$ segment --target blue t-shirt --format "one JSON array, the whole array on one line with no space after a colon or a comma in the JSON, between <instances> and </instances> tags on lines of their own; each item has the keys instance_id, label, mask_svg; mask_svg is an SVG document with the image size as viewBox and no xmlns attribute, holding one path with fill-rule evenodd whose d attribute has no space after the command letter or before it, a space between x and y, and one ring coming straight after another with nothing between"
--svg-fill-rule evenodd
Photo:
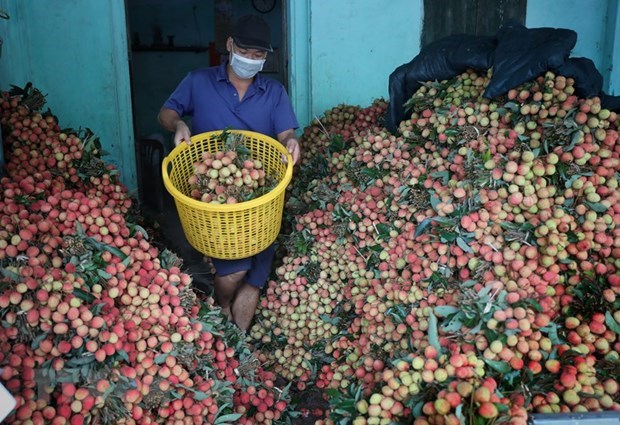
<instances>
[{"instance_id":1,"label":"blue t-shirt","mask_svg":"<svg viewBox=\"0 0 620 425\"><path fill-rule=\"evenodd\" d=\"M297 129L299 126L289 98L282 84L272 79L257 75L245 94L241 102L239 102L237 91L228 79L226 72L226 62L221 65L192 71L185 77L163 105L175 111L181 116L192 116L192 134L221 130L226 128L252 131L268 135L277 139L277 134L288 129Z\"/></svg>"}]
</instances>

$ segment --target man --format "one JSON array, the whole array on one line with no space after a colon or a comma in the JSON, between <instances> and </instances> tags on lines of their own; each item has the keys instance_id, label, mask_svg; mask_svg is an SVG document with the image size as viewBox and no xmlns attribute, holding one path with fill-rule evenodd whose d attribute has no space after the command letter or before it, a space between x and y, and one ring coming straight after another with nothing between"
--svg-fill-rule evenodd
<instances>
[{"instance_id":1,"label":"man","mask_svg":"<svg viewBox=\"0 0 620 425\"><path fill-rule=\"evenodd\" d=\"M158 120L165 129L174 132L174 143L189 142L191 133L196 134L228 128L248 130L272 136L286 146L296 164L299 160L300 150L295 134L298 124L289 98L281 83L259 75L268 53L272 52L270 28L263 19L257 16L250 15L240 18L226 43L229 59L221 65L192 71L184 78L160 110ZM214 295L224 314L236 323L239 328L248 331L257 307L260 290L265 284L270 273L274 252L273 246L252 257L239 260L228 260L212 259L216 272L214 283ZM181 118L185 116L192 116L192 132Z\"/></svg>"}]
</instances>

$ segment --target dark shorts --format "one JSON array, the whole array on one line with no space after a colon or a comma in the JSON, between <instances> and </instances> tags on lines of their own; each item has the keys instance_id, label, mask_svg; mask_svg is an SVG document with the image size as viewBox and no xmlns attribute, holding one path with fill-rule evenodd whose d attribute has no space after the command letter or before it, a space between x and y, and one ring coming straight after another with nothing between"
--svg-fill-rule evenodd
<instances>
[{"instance_id":1,"label":"dark shorts","mask_svg":"<svg viewBox=\"0 0 620 425\"><path fill-rule=\"evenodd\" d=\"M276 247L272 244L265 250L251 257L235 260L225 260L212 258L211 261L216 271L216 276L223 276L242 271L248 271L243 281L255 287L260 288L264 287L269 277Z\"/></svg>"}]
</instances>

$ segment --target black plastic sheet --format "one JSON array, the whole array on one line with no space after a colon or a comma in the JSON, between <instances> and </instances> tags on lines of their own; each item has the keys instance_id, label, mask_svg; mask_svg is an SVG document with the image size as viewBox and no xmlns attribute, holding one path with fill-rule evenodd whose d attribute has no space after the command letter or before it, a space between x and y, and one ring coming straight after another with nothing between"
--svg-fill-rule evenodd
<instances>
[{"instance_id":1,"label":"black plastic sheet","mask_svg":"<svg viewBox=\"0 0 620 425\"><path fill-rule=\"evenodd\" d=\"M562 65L568 58L577 41L577 32L568 29L540 28L529 29L519 24L509 24L501 28L497 33L498 42L494 57L492 78L484 93L484 97L491 98L505 94L511 89L534 79L548 70Z\"/></svg>"},{"instance_id":2,"label":"black plastic sheet","mask_svg":"<svg viewBox=\"0 0 620 425\"><path fill-rule=\"evenodd\" d=\"M425 47L411 61L396 68L389 76L389 103L385 118L386 128L392 132L396 132L401 121L407 118L404 105L424 82L450 79L468 69L479 71L493 68L493 74L483 96L490 98L505 94L511 89L532 80L548 71L574 79L575 94L581 98L600 97L602 106L607 109L620 112L620 96L609 96L602 91L603 77L589 58L570 58L570 53L577 41L577 33L572 30L559 28L537 28L529 29L519 24L509 23L501 28L495 37L476 36L459 34L446 37Z\"/></svg>"},{"instance_id":3,"label":"black plastic sheet","mask_svg":"<svg viewBox=\"0 0 620 425\"><path fill-rule=\"evenodd\" d=\"M602 92L603 82L603 77L596 68L592 60L585 58L569 58L561 65L551 69L558 75L573 78L575 82L574 86L576 95L581 98L590 98L596 96L600 96Z\"/></svg>"},{"instance_id":4,"label":"black plastic sheet","mask_svg":"<svg viewBox=\"0 0 620 425\"><path fill-rule=\"evenodd\" d=\"M400 66L393 71L389 78L389 95L390 101L386 118L387 129L394 132L405 115L404 104L420 86L423 82L448 79L469 69L485 70L491 67L493 62L493 56L497 42L495 37L488 37L459 34L444 38L428 45L410 62Z\"/></svg>"}]
</instances>

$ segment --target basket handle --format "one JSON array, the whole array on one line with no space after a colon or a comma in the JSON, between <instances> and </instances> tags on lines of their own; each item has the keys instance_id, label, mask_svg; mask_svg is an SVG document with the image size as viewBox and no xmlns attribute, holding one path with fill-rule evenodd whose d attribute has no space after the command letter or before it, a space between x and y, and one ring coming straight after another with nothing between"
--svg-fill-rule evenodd
<instances>
[{"instance_id":1,"label":"basket handle","mask_svg":"<svg viewBox=\"0 0 620 425\"><path fill-rule=\"evenodd\" d=\"M168 166L170 162L170 160L167 155L166 157L163 158L162 163L162 175L166 177L167 179L168 175Z\"/></svg>"}]
</instances>

